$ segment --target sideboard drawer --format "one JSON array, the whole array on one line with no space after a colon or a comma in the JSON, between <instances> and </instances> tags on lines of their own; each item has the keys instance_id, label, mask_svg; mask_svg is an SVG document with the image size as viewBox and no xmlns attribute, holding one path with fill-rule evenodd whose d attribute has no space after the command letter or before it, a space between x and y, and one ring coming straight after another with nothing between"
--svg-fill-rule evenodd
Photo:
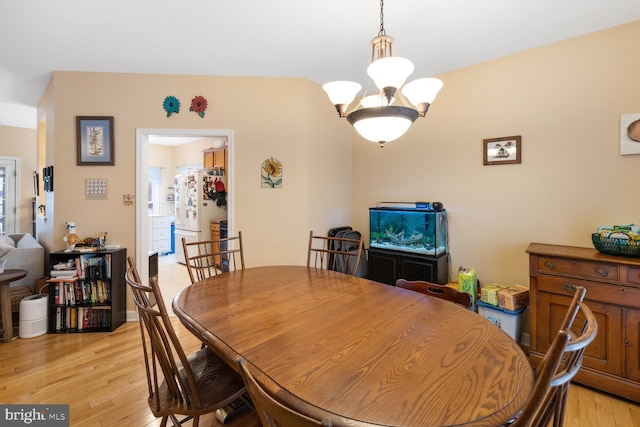
<instances>
[{"instance_id":1,"label":"sideboard drawer","mask_svg":"<svg viewBox=\"0 0 640 427\"><path fill-rule=\"evenodd\" d=\"M612 284L596 283L578 279L545 275L539 275L537 283L538 290L558 294L570 296L574 294L576 286L583 286L586 290L586 299L623 306L640 308L640 289L633 287Z\"/></svg>"},{"instance_id":2,"label":"sideboard drawer","mask_svg":"<svg viewBox=\"0 0 640 427\"><path fill-rule=\"evenodd\" d=\"M629 283L631 283L640 285L640 267L633 266L629 266L627 272L627 279Z\"/></svg>"},{"instance_id":3,"label":"sideboard drawer","mask_svg":"<svg viewBox=\"0 0 640 427\"><path fill-rule=\"evenodd\" d=\"M577 276L589 279L613 281L619 280L619 273L618 266L614 264L596 262L584 260L560 258L543 256L538 256L538 260L537 267L539 272L552 274Z\"/></svg>"}]
</instances>

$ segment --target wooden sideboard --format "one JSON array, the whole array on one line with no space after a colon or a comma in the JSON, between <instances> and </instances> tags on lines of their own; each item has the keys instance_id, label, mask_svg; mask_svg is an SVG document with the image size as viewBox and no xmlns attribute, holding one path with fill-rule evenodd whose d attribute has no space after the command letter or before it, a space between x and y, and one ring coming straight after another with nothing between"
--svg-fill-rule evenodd
<instances>
[{"instance_id":1,"label":"wooden sideboard","mask_svg":"<svg viewBox=\"0 0 640 427\"><path fill-rule=\"evenodd\" d=\"M530 359L533 366L537 366L548 349L565 314L576 286L586 287L585 301L596 317L599 329L596 339L586 350L582 369L575 378L576 382L640 403L640 259L607 255L599 252L595 249L535 243L528 246L530 278Z\"/></svg>"}]
</instances>

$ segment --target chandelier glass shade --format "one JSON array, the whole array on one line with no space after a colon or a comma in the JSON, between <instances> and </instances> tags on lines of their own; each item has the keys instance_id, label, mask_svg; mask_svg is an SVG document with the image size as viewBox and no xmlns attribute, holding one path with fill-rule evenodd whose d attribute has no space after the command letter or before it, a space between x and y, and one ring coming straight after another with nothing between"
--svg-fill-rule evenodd
<instances>
[{"instance_id":1,"label":"chandelier glass shade","mask_svg":"<svg viewBox=\"0 0 640 427\"><path fill-rule=\"evenodd\" d=\"M424 117L429 107L443 86L443 82L435 78L421 78L405 84L406 80L414 70L414 64L408 59L392 56L392 37L386 35L383 23L383 0L380 4L381 28L379 34L371 40L372 50L372 61L367 70L368 76L378 89L379 93L363 95L353 109L349 109L362 87L359 83L347 81L337 81L326 83L323 87L337 111L340 117L345 117L362 137L370 141L379 143L381 147L386 143L401 137L418 117Z\"/></svg>"},{"instance_id":2,"label":"chandelier glass shade","mask_svg":"<svg viewBox=\"0 0 640 427\"><path fill-rule=\"evenodd\" d=\"M383 90L388 87L398 88L402 86L408 77L414 70L414 66L412 62L407 59L399 57L386 57L375 61L370 64L367 69L367 74L374 82L379 89Z\"/></svg>"},{"instance_id":3,"label":"chandelier glass shade","mask_svg":"<svg viewBox=\"0 0 640 427\"><path fill-rule=\"evenodd\" d=\"M363 108L354 111L347 116L347 119L361 136L369 141L383 143L395 140L403 135L409 128L414 121L419 117L419 113L415 109L408 107L391 105L387 106Z\"/></svg>"}]
</instances>

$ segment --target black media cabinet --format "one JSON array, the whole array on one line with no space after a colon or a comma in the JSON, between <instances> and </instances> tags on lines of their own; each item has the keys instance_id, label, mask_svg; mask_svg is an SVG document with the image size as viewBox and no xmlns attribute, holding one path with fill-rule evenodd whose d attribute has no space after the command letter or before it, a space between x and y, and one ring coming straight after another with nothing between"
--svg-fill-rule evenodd
<instances>
[{"instance_id":1,"label":"black media cabinet","mask_svg":"<svg viewBox=\"0 0 640 427\"><path fill-rule=\"evenodd\" d=\"M391 285L395 284L396 280L402 278L408 280L421 280L435 283L444 284L448 283L449 263L449 254L445 253L438 256L433 256L414 254L404 252L370 248L368 252L368 278L372 280Z\"/></svg>"}]
</instances>

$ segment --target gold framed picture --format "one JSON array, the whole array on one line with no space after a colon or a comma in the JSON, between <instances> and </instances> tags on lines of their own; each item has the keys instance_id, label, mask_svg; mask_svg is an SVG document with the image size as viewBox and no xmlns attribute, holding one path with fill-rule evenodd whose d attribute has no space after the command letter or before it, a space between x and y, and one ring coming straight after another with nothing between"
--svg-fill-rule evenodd
<instances>
[{"instance_id":1,"label":"gold framed picture","mask_svg":"<svg viewBox=\"0 0 640 427\"><path fill-rule=\"evenodd\" d=\"M493 165L514 164L521 163L521 135L497 138L485 139L483 141L483 165Z\"/></svg>"}]
</instances>

